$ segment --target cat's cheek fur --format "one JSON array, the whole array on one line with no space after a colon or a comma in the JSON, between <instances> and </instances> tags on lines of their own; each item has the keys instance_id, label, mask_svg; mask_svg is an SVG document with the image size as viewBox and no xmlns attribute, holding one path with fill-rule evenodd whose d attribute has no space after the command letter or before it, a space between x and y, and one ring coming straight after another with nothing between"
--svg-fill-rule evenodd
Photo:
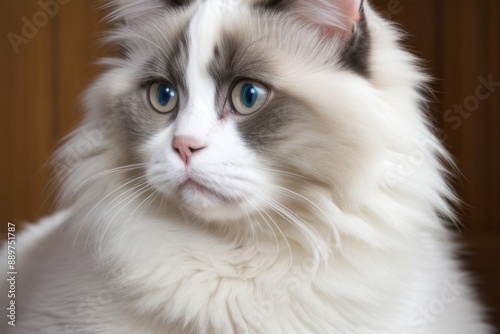
<instances>
[{"instance_id":1,"label":"cat's cheek fur","mask_svg":"<svg viewBox=\"0 0 500 334\"><path fill-rule=\"evenodd\" d=\"M282 69L280 87L288 96L285 102L280 102L286 116L278 118L282 120L287 119L286 126L280 132L279 121L260 122L260 127L275 129L274 135L275 141L270 148L275 153L268 158L275 159L276 164L292 170L296 170L319 183L327 185L337 198L353 200L358 197L360 191L370 191L378 186L377 182L382 172L382 168L385 146L390 139L387 134L391 132L391 123L383 111L387 107L366 81L350 71L313 72L308 69L301 71L297 69L293 72ZM267 146L261 145L261 149Z\"/></svg>"}]
</instances>

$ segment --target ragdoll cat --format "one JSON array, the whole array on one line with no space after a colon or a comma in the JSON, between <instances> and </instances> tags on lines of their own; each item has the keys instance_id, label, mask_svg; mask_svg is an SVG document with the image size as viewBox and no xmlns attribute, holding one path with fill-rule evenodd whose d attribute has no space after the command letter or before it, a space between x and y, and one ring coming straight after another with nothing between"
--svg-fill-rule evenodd
<instances>
[{"instance_id":1,"label":"ragdoll cat","mask_svg":"<svg viewBox=\"0 0 500 334\"><path fill-rule=\"evenodd\" d=\"M434 135L423 107L426 77L416 64L416 59L398 45L399 32L362 0L116 0L108 2L115 27L107 41L118 48L117 56L102 61L109 68L86 93L86 119L57 154L55 167L62 182L60 198L64 210L32 227L18 237L16 327L2 323L2 333L243 333L466 334L492 333L467 279L454 258L456 247L446 222L453 219L453 193L447 183L450 159Z\"/></svg>"}]
</instances>

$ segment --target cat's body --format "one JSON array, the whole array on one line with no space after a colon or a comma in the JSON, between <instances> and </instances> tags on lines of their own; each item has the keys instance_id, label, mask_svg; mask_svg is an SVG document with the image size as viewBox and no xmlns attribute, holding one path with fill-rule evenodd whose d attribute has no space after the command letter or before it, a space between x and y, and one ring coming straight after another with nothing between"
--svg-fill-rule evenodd
<instances>
[{"instance_id":1,"label":"cat's body","mask_svg":"<svg viewBox=\"0 0 500 334\"><path fill-rule=\"evenodd\" d=\"M19 237L17 311L16 328L1 323L2 333L311 333L369 334L374 333L491 334L467 278L454 259L456 248L442 217L453 217L448 201L453 200L442 161L448 158L427 123L419 92L425 79L412 57L397 45L398 33L366 4L347 0L233 1L211 0L199 1L119 0L112 16L119 26L110 39L123 47L122 56L106 61L111 67L87 93L87 120L58 154L58 170L63 170L62 197L69 209L34 226Z\"/></svg>"}]
</instances>

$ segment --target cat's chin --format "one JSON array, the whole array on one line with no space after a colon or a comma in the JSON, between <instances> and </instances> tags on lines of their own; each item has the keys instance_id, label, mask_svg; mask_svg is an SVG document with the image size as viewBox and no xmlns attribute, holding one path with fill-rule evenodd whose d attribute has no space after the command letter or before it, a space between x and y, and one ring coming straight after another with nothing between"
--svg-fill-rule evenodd
<instances>
[{"instance_id":1,"label":"cat's chin","mask_svg":"<svg viewBox=\"0 0 500 334\"><path fill-rule=\"evenodd\" d=\"M249 210L248 206L244 197L240 195L228 194L221 190L206 187L192 180L188 180L181 185L177 190L179 205L185 210L204 220L212 222L218 222L236 220L243 218Z\"/></svg>"},{"instance_id":2,"label":"cat's chin","mask_svg":"<svg viewBox=\"0 0 500 334\"><path fill-rule=\"evenodd\" d=\"M233 221L238 221L245 217L246 210L243 204L220 204L222 203L208 205L205 203L198 205L194 203L187 206L185 202L180 204L184 210L188 212L197 218L203 221L211 223L225 223Z\"/></svg>"},{"instance_id":3,"label":"cat's chin","mask_svg":"<svg viewBox=\"0 0 500 334\"><path fill-rule=\"evenodd\" d=\"M238 221L245 217L245 211L241 208L235 205L226 205L225 207L221 206L209 208L194 207L186 208L187 210L197 218L209 223L220 223L224 224L230 222Z\"/></svg>"}]
</instances>

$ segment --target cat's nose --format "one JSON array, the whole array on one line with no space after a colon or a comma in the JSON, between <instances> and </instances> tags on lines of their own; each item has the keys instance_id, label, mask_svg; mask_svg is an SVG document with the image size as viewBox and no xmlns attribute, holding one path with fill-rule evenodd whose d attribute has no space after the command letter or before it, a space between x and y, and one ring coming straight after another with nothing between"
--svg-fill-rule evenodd
<instances>
[{"instance_id":1,"label":"cat's nose","mask_svg":"<svg viewBox=\"0 0 500 334\"><path fill-rule=\"evenodd\" d=\"M199 140L193 137L187 136L175 136L173 140L173 147L177 152L183 161L186 166L189 162L192 155L196 152L206 147L206 144Z\"/></svg>"}]
</instances>

